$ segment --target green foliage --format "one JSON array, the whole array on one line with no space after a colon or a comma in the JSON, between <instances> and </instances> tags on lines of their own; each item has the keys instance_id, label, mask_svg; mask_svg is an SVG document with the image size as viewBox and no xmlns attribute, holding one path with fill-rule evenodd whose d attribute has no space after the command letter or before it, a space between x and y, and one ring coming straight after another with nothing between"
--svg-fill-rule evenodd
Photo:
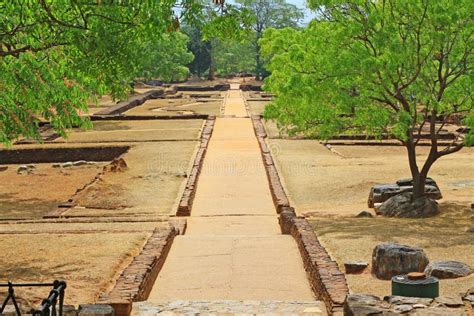
<instances>
[{"instance_id":1,"label":"green foliage","mask_svg":"<svg viewBox=\"0 0 474 316\"><path fill-rule=\"evenodd\" d=\"M79 113L87 111L86 102L92 96L110 94L115 98L124 98L131 91L130 82L138 76L152 76L170 80L187 74L184 65L190 62L192 57L186 50L186 37L176 32L179 28L179 21L172 11L179 7L180 20L188 24L199 21L206 6L193 0L127 1L83 1L49 0L27 1L13 0L0 2L0 141L7 144L19 137L38 138L38 122L43 119L51 121L54 128L62 135L73 126L87 127L91 124ZM217 19L217 14L206 23L213 23L212 29L218 29L218 24L229 24L224 17Z\"/></svg>"},{"instance_id":2,"label":"green foliage","mask_svg":"<svg viewBox=\"0 0 474 316\"><path fill-rule=\"evenodd\" d=\"M266 109L265 117L276 120L280 127L290 132L326 139L339 133L361 133L378 136L388 132L405 143L416 145L414 137L432 115L447 120L454 114L460 114L466 117L464 122L472 131L464 137L465 144L472 144L474 127L472 90L473 82L473 22L474 2L467 0L452 1L402 0L391 1L337 0L310 0L309 4L315 9L319 9L319 19L313 20L305 30L285 29L280 30L268 29L260 43L264 56L274 56L268 67L272 73L266 82L266 88L277 94L277 99ZM436 152L433 157L457 151L462 145L458 141L441 153ZM436 142L438 127L432 134L432 141Z\"/></svg>"},{"instance_id":3,"label":"green foliage","mask_svg":"<svg viewBox=\"0 0 474 316\"><path fill-rule=\"evenodd\" d=\"M192 61L188 66L191 73L196 75L200 77L208 70L211 64L211 42L203 39L202 34L199 28L191 26L184 26L182 31L189 36L188 48L190 52L194 55L194 59Z\"/></svg>"},{"instance_id":4,"label":"green foliage","mask_svg":"<svg viewBox=\"0 0 474 316\"><path fill-rule=\"evenodd\" d=\"M237 2L240 6L241 9L248 13L248 23L252 32L247 34L245 40L251 43L254 48L255 70L254 70L259 80L266 72L265 66L266 60L261 57L259 41L262 36L264 31L269 28L274 28L279 29L287 27L297 28L299 24L304 16L303 11L294 5L286 2L285 0L260 0L256 1L250 0L238 0Z\"/></svg>"},{"instance_id":5,"label":"green foliage","mask_svg":"<svg viewBox=\"0 0 474 316\"><path fill-rule=\"evenodd\" d=\"M143 73L147 78L159 78L164 81L168 82L186 79L189 73L189 69L185 66L190 63L194 58L193 54L189 51L187 46L189 38L184 34L180 32L172 32L170 33L163 34L161 40L153 43L146 43L145 42L141 50L143 56L141 60L144 62Z\"/></svg>"},{"instance_id":6,"label":"green foliage","mask_svg":"<svg viewBox=\"0 0 474 316\"><path fill-rule=\"evenodd\" d=\"M247 42L241 42L233 40L229 40L217 41L214 50L216 67L218 75L225 76L242 72L252 72L255 68L255 52L251 43Z\"/></svg>"}]
</instances>

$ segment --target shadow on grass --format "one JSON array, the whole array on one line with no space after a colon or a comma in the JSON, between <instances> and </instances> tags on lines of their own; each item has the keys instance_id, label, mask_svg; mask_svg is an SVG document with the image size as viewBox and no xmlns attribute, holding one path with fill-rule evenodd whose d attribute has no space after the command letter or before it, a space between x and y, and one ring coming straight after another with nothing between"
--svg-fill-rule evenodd
<instances>
[{"instance_id":1,"label":"shadow on grass","mask_svg":"<svg viewBox=\"0 0 474 316\"><path fill-rule=\"evenodd\" d=\"M24 199L18 198L17 194L9 193L0 193L0 219L18 218L22 218L41 217L47 213L53 210L63 201L47 200L43 200L35 198L28 199Z\"/></svg>"},{"instance_id":2,"label":"shadow on grass","mask_svg":"<svg viewBox=\"0 0 474 316\"><path fill-rule=\"evenodd\" d=\"M465 231L466 227L472 225L470 218L471 210L464 205L453 203L440 203L440 214L434 217L418 219L390 218L379 216L372 218L341 217L335 216L313 217L308 218L319 236L329 235L333 238L338 239L352 239L371 238L385 242L408 238L418 238L420 247L445 247L465 245L472 245L473 239L473 234Z\"/></svg>"}]
</instances>

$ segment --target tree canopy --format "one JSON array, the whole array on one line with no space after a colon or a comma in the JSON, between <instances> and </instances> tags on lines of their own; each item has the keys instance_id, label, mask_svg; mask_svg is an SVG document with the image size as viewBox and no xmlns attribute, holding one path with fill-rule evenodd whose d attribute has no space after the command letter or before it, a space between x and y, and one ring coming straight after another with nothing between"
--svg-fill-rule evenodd
<instances>
[{"instance_id":1,"label":"tree canopy","mask_svg":"<svg viewBox=\"0 0 474 316\"><path fill-rule=\"evenodd\" d=\"M265 70L264 66L265 62L261 57L259 41L262 36L264 31L269 28L274 28L278 29L288 27L297 28L299 24L304 16L303 11L295 5L289 3L285 0L259 0L255 1L251 0L236 0L242 9L248 12L249 19L252 32L248 40L254 47L255 71L257 79L260 79L264 74Z\"/></svg>"},{"instance_id":2,"label":"tree canopy","mask_svg":"<svg viewBox=\"0 0 474 316\"><path fill-rule=\"evenodd\" d=\"M272 73L265 86L277 94L276 100L266 109L265 116L278 122L279 126L292 134L302 133L308 136L326 139L340 133L363 133L380 137L384 132L400 140L407 147L411 172L416 184L415 195L423 195L424 181L431 166L437 159L474 143L474 108L472 95L473 75L473 22L474 2L467 0L452 1L404 0L391 1L333 0L309 0L310 5L319 11L318 16L305 30L286 29L280 30L269 29L260 43L265 56L273 56L269 68ZM438 148L438 135L454 115L460 116L471 132L459 132L449 146ZM422 167L418 167L416 156L416 147L422 132L428 132L431 142L431 150Z\"/></svg>"},{"instance_id":3,"label":"tree canopy","mask_svg":"<svg viewBox=\"0 0 474 316\"><path fill-rule=\"evenodd\" d=\"M129 82L138 76L156 76L172 80L174 74L182 74L186 71L183 66L191 61L191 56L186 50L186 38L177 32L181 23L192 24L202 20L204 5L192 0L134 1L120 1L114 2L49 0L29 1L14 1L0 2L0 142L9 143L20 136L38 138L38 122L42 119L49 121L57 132L63 135L67 129L76 126L84 127L89 125L87 118L81 117L80 113L87 110L87 100L94 95L110 94L116 98L124 98L130 90ZM218 6L210 18L202 27L208 33L218 31L229 36L234 30L239 17L219 13Z\"/></svg>"}]
</instances>

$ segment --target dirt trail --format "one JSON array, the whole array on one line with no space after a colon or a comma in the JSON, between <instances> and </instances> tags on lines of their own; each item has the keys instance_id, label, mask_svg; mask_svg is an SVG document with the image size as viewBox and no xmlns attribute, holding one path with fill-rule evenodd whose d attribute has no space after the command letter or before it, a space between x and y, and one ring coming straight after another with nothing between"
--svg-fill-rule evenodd
<instances>
[{"instance_id":1,"label":"dirt trail","mask_svg":"<svg viewBox=\"0 0 474 316\"><path fill-rule=\"evenodd\" d=\"M254 300L311 301L315 299L310 287L296 243L290 235L281 235L257 141L238 85L232 85L226 99L224 118L217 118L213 134L203 166L193 206L192 215L188 219L188 229L185 235L176 238L164 266L157 279L148 300L149 304L159 304L166 301L187 300ZM321 309L321 314L325 314L324 307L320 302L314 301Z\"/></svg>"}]
</instances>

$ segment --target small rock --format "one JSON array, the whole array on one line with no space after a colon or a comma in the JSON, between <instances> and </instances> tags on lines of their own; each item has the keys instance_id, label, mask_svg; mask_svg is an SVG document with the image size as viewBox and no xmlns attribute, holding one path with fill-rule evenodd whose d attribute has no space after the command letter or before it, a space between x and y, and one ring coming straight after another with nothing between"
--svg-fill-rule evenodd
<instances>
[{"instance_id":1,"label":"small rock","mask_svg":"<svg viewBox=\"0 0 474 316\"><path fill-rule=\"evenodd\" d=\"M74 306L72 305L63 305L63 311L62 309L63 315L64 316L77 316L77 312Z\"/></svg>"},{"instance_id":2,"label":"small rock","mask_svg":"<svg viewBox=\"0 0 474 316\"><path fill-rule=\"evenodd\" d=\"M356 218L370 218L374 217L373 214L367 211L364 211L360 212L357 216L356 214Z\"/></svg>"},{"instance_id":3,"label":"small rock","mask_svg":"<svg viewBox=\"0 0 474 316\"><path fill-rule=\"evenodd\" d=\"M446 306L449 307L458 307L464 305L461 298L457 296L440 296L436 298L435 297L435 302Z\"/></svg>"},{"instance_id":4,"label":"small rock","mask_svg":"<svg viewBox=\"0 0 474 316\"><path fill-rule=\"evenodd\" d=\"M0 166L0 172L6 171L8 168L8 166Z\"/></svg>"},{"instance_id":5,"label":"small rock","mask_svg":"<svg viewBox=\"0 0 474 316\"><path fill-rule=\"evenodd\" d=\"M428 264L429 261L425 253L422 249L394 243L384 243L376 246L373 251L372 258L372 271L378 279L389 280L396 275L406 274L410 272L423 272Z\"/></svg>"},{"instance_id":6,"label":"small rock","mask_svg":"<svg viewBox=\"0 0 474 316\"><path fill-rule=\"evenodd\" d=\"M413 186L413 180L410 178L404 178L397 181L396 180L396 184L402 187L403 186ZM437 184L432 178L428 177L427 177L425 181L426 186L427 185L436 186L436 187L438 186Z\"/></svg>"},{"instance_id":7,"label":"small rock","mask_svg":"<svg viewBox=\"0 0 474 316\"><path fill-rule=\"evenodd\" d=\"M410 305L419 304L424 306L428 306L432 303L433 299L429 298L408 297L400 296L392 295L394 296L388 296L383 299L387 301L391 304L396 305Z\"/></svg>"},{"instance_id":8,"label":"small rock","mask_svg":"<svg viewBox=\"0 0 474 316\"><path fill-rule=\"evenodd\" d=\"M17 174L19 174L28 173L29 171L29 170L28 166L24 165L20 165L17 170Z\"/></svg>"},{"instance_id":9,"label":"small rock","mask_svg":"<svg viewBox=\"0 0 474 316\"><path fill-rule=\"evenodd\" d=\"M365 294L349 294L346 299L344 306L344 315L347 316L372 315L382 314L385 310L379 305L383 302L376 296Z\"/></svg>"},{"instance_id":10,"label":"small rock","mask_svg":"<svg viewBox=\"0 0 474 316\"><path fill-rule=\"evenodd\" d=\"M113 316L114 314L114 310L110 305L100 304L86 304L82 305L79 305L79 311L78 315L81 316Z\"/></svg>"},{"instance_id":11,"label":"small rock","mask_svg":"<svg viewBox=\"0 0 474 316\"><path fill-rule=\"evenodd\" d=\"M113 172L120 172L125 171L128 167L124 159L122 158L115 158L109 165L105 166L104 167L104 171Z\"/></svg>"},{"instance_id":12,"label":"small rock","mask_svg":"<svg viewBox=\"0 0 474 316\"><path fill-rule=\"evenodd\" d=\"M395 307L395 311L402 313L406 313L412 310L414 308L410 305L406 304L402 305L398 305Z\"/></svg>"},{"instance_id":13,"label":"small rock","mask_svg":"<svg viewBox=\"0 0 474 316\"><path fill-rule=\"evenodd\" d=\"M448 279L455 278L464 277L472 273L472 269L467 265L461 262L453 261L433 261L426 267L425 272L428 275L430 275L440 279Z\"/></svg>"},{"instance_id":14,"label":"small rock","mask_svg":"<svg viewBox=\"0 0 474 316\"><path fill-rule=\"evenodd\" d=\"M468 302L474 303L474 295L468 295L464 297L463 296L463 300L470 301Z\"/></svg>"},{"instance_id":15,"label":"small rock","mask_svg":"<svg viewBox=\"0 0 474 316\"><path fill-rule=\"evenodd\" d=\"M68 168L73 166L73 163L71 162L65 162L67 163L63 163L62 166L64 168Z\"/></svg>"},{"instance_id":16,"label":"small rock","mask_svg":"<svg viewBox=\"0 0 474 316\"><path fill-rule=\"evenodd\" d=\"M32 164L28 164L27 167L30 169L36 169L36 166Z\"/></svg>"},{"instance_id":17,"label":"small rock","mask_svg":"<svg viewBox=\"0 0 474 316\"><path fill-rule=\"evenodd\" d=\"M466 228L466 232L470 233L474 233L474 226L473 226Z\"/></svg>"},{"instance_id":18,"label":"small rock","mask_svg":"<svg viewBox=\"0 0 474 316\"><path fill-rule=\"evenodd\" d=\"M413 308L418 309L427 308L427 306L423 304L415 304L414 303Z\"/></svg>"},{"instance_id":19,"label":"small rock","mask_svg":"<svg viewBox=\"0 0 474 316\"><path fill-rule=\"evenodd\" d=\"M345 262L344 265L346 273L350 274L354 274L363 272L368 266L368 263L363 261L357 261L353 262Z\"/></svg>"},{"instance_id":20,"label":"small rock","mask_svg":"<svg viewBox=\"0 0 474 316\"><path fill-rule=\"evenodd\" d=\"M53 163L52 166L54 168L61 168L62 167L61 163Z\"/></svg>"},{"instance_id":21,"label":"small rock","mask_svg":"<svg viewBox=\"0 0 474 316\"><path fill-rule=\"evenodd\" d=\"M73 166L80 166L88 164L86 163L88 162L84 160L81 160L73 162Z\"/></svg>"}]
</instances>

